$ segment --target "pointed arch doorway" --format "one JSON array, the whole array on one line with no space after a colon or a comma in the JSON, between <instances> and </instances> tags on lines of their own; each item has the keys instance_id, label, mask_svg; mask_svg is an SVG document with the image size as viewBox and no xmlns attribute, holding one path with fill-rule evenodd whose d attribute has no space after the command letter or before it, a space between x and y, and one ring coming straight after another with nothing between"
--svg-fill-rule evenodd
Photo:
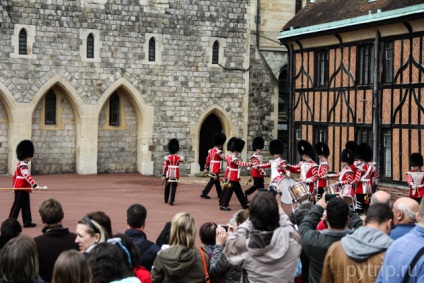
<instances>
[{"instance_id":1,"label":"pointed arch doorway","mask_svg":"<svg viewBox=\"0 0 424 283\"><path fill-rule=\"evenodd\" d=\"M199 146L199 160L200 170L203 171L204 169L206 159L208 154L208 150L213 146L213 139L214 135L218 133L223 132L223 127L220 120L216 115L212 113L203 121L200 131Z\"/></svg>"}]
</instances>

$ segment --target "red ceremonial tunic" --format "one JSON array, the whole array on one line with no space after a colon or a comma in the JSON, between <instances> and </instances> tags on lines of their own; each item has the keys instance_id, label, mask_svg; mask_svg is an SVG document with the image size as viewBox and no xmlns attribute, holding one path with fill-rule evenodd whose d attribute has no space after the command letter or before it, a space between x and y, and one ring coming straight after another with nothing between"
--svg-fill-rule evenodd
<instances>
[{"instance_id":1,"label":"red ceremonial tunic","mask_svg":"<svg viewBox=\"0 0 424 283\"><path fill-rule=\"evenodd\" d=\"M312 160L308 160L310 161L301 161L299 164L295 165L288 165L286 169L293 173L300 173L300 180L309 186L309 189L312 194L315 189L315 182L317 181L318 177L318 165Z\"/></svg>"},{"instance_id":2,"label":"red ceremonial tunic","mask_svg":"<svg viewBox=\"0 0 424 283\"><path fill-rule=\"evenodd\" d=\"M31 192L31 187L35 188L36 186L37 188L37 184L33 179L32 180L30 167L28 163L24 161L20 161L17 165L15 171L12 181L13 181L13 187L16 188L29 188L28 190L24 190L24 191L29 192Z\"/></svg>"},{"instance_id":3,"label":"red ceremonial tunic","mask_svg":"<svg viewBox=\"0 0 424 283\"><path fill-rule=\"evenodd\" d=\"M339 183L343 186L348 184L352 184L354 173L350 166L348 165L346 166L344 166L340 172L338 172L330 177L330 178L334 179L338 178L339 179Z\"/></svg>"},{"instance_id":4,"label":"red ceremonial tunic","mask_svg":"<svg viewBox=\"0 0 424 283\"><path fill-rule=\"evenodd\" d=\"M275 179L275 178L284 174L285 176L287 172L286 170L287 162L287 161L283 159L279 158L271 160L270 161L264 164L262 164L258 165L262 168L271 168L271 177L270 175L271 181Z\"/></svg>"},{"instance_id":5,"label":"red ceremonial tunic","mask_svg":"<svg viewBox=\"0 0 424 283\"><path fill-rule=\"evenodd\" d=\"M266 174L266 172L261 168L255 169L257 168L253 168L254 166L259 165L263 162L263 156L259 153L261 152L256 151L251 157L252 168L251 172L251 176L254 178L263 178Z\"/></svg>"},{"instance_id":6,"label":"red ceremonial tunic","mask_svg":"<svg viewBox=\"0 0 424 283\"><path fill-rule=\"evenodd\" d=\"M230 154L227 158L227 163L228 177L229 181L240 181L240 166L245 167L251 166L251 163L243 162L238 159L238 157L233 154Z\"/></svg>"},{"instance_id":7,"label":"red ceremonial tunic","mask_svg":"<svg viewBox=\"0 0 424 283\"><path fill-rule=\"evenodd\" d=\"M205 169L214 174L219 174L220 172L222 160L225 160L225 157L222 151L216 147L214 147L208 151L208 155L206 159Z\"/></svg>"},{"instance_id":8,"label":"red ceremonial tunic","mask_svg":"<svg viewBox=\"0 0 424 283\"><path fill-rule=\"evenodd\" d=\"M364 194L371 193L371 189L373 184L372 181L373 176L376 174L374 170L373 162L370 162L366 163L359 163L357 167L356 166L356 171L354 179L351 184L355 187L356 194Z\"/></svg>"},{"instance_id":9,"label":"red ceremonial tunic","mask_svg":"<svg viewBox=\"0 0 424 283\"><path fill-rule=\"evenodd\" d=\"M327 176L328 172L328 163L327 159L321 159L320 162L318 169L318 178L317 187L320 188L325 188L328 184Z\"/></svg>"},{"instance_id":10,"label":"red ceremonial tunic","mask_svg":"<svg viewBox=\"0 0 424 283\"><path fill-rule=\"evenodd\" d=\"M167 178L174 178L179 179L180 176L179 171L179 164L184 162L184 157L174 154L169 155L164 157L163 170L163 174L161 174Z\"/></svg>"},{"instance_id":11,"label":"red ceremonial tunic","mask_svg":"<svg viewBox=\"0 0 424 283\"><path fill-rule=\"evenodd\" d=\"M411 170L406 173L407 174L406 181L408 185L410 188L409 196L412 198L420 198L424 196L424 171L420 170ZM417 188L415 189L411 188L414 184ZM419 187L422 186L421 188Z\"/></svg>"}]
</instances>

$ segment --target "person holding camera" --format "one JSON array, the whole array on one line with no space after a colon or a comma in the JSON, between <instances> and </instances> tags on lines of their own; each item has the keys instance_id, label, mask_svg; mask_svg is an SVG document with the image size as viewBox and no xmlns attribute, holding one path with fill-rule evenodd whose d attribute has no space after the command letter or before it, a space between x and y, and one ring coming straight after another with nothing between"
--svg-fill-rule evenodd
<instances>
[{"instance_id":1,"label":"person holding camera","mask_svg":"<svg viewBox=\"0 0 424 283\"><path fill-rule=\"evenodd\" d=\"M302 250L305 252L309 259L309 283L320 283L323 266L325 256L328 249L333 243L338 241L346 235L352 233L354 228L355 229L362 226L362 221L359 216L354 210L350 210L346 201L338 197L334 197L326 202L326 194L318 201L315 206L311 208L302 221L299 226L298 232L302 237ZM328 229L321 231L315 230L323 215L325 209L327 214L325 218Z\"/></svg>"}]
</instances>

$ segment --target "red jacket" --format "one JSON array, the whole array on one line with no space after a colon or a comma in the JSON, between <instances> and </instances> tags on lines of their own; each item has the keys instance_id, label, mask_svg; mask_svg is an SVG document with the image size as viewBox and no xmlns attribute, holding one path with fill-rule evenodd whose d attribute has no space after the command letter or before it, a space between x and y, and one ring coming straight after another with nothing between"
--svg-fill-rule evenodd
<instances>
[{"instance_id":1,"label":"red jacket","mask_svg":"<svg viewBox=\"0 0 424 283\"><path fill-rule=\"evenodd\" d=\"M163 173L162 175L167 178L174 178L179 179L180 176L179 171L179 164L184 162L184 157L174 154L166 156L165 155L163 166Z\"/></svg>"},{"instance_id":2,"label":"red jacket","mask_svg":"<svg viewBox=\"0 0 424 283\"><path fill-rule=\"evenodd\" d=\"M287 162L287 161L283 159L279 158L271 160L270 161L264 164L262 164L258 165L262 168L271 168L271 177L270 175L271 181L275 179L275 178L284 174L285 176L287 172L286 170Z\"/></svg>"},{"instance_id":3,"label":"red jacket","mask_svg":"<svg viewBox=\"0 0 424 283\"><path fill-rule=\"evenodd\" d=\"M220 172L222 160L225 160L225 157L222 151L216 147L214 147L208 151L208 155L206 159L205 169L210 171L210 173L219 174Z\"/></svg>"},{"instance_id":4,"label":"red jacket","mask_svg":"<svg viewBox=\"0 0 424 283\"><path fill-rule=\"evenodd\" d=\"M227 168L228 172L227 177L229 180L230 181L240 181L240 171L239 166L246 167L251 166L251 163L243 162L237 159L239 158L233 154L230 154L227 158Z\"/></svg>"},{"instance_id":5,"label":"red jacket","mask_svg":"<svg viewBox=\"0 0 424 283\"><path fill-rule=\"evenodd\" d=\"M259 153L261 152L256 151L251 157L251 159L252 167L259 165L263 162L263 156ZM255 169L257 168L252 168L251 175L254 178L265 178L263 177L267 174L266 173L262 168Z\"/></svg>"},{"instance_id":6,"label":"red jacket","mask_svg":"<svg viewBox=\"0 0 424 283\"><path fill-rule=\"evenodd\" d=\"M372 184L373 177L376 173L374 168L373 162L368 162L370 163L359 163L357 167L356 166L356 171L354 179L352 182L352 184L356 189L356 194L364 194L371 193L371 190L373 183Z\"/></svg>"},{"instance_id":7,"label":"red jacket","mask_svg":"<svg viewBox=\"0 0 424 283\"><path fill-rule=\"evenodd\" d=\"M420 198L424 196L424 171L420 170L416 171L417 170L411 170L405 174L407 174L406 182L410 188L409 196L412 198ZM412 187L414 184L417 188L418 187L422 185L423 187L414 189Z\"/></svg>"},{"instance_id":8,"label":"red jacket","mask_svg":"<svg viewBox=\"0 0 424 283\"><path fill-rule=\"evenodd\" d=\"M343 186L347 184L352 184L354 173L349 165L346 166L341 169L343 170L331 176L331 178L337 178L339 179L339 183Z\"/></svg>"},{"instance_id":9,"label":"red jacket","mask_svg":"<svg viewBox=\"0 0 424 283\"><path fill-rule=\"evenodd\" d=\"M300 173L300 180L306 184L309 185L309 189L311 193L315 190L315 182L317 181L318 177L318 165L312 160L308 160L310 161L301 161L299 164L295 165L288 165L286 169L293 173Z\"/></svg>"},{"instance_id":10,"label":"red jacket","mask_svg":"<svg viewBox=\"0 0 424 283\"><path fill-rule=\"evenodd\" d=\"M13 182L12 186L15 188L29 188L28 190L24 190L24 191L28 192L32 192L30 188L33 187L34 188L38 186L36 182L32 179L30 169L30 167L28 163L24 161L21 161L17 164L14 175L12 180Z\"/></svg>"},{"instance_id":11,"label":"red jacket","mask_svg":"<svg viewBox=\"0 0 424 283\"><path fill-rule=\"evenodd\" d=\"M320 162L318 169L318 176L317 187L320 188L325 188L328 184L327 178L328 168L329 168L328 166L327 159L321 159Z\"/></svg>"}]
</instances>

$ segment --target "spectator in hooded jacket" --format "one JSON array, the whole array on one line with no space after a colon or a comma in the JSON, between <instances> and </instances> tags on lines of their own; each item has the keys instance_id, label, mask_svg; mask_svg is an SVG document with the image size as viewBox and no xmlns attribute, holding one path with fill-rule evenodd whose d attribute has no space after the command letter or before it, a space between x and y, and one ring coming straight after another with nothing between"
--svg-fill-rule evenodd
<instances>
[{"instance_id":1,"label":"spectator in hooded jacket","mask_svg":"<svg viewBox=\"0 0 424 283\"><path fill-rule=\"evenodd\" d=\"M329 283L334 282L351 282L374 283L376 280L386 251L393 241L388 235L390 232L393 219L393 213L388 205L381 203L376 203L368 209L365 221L365 226L357 228L352 234L346 236L339 241L333 244L328 250L326 254L321 282Z\"/></svg>"}]
</instances>

